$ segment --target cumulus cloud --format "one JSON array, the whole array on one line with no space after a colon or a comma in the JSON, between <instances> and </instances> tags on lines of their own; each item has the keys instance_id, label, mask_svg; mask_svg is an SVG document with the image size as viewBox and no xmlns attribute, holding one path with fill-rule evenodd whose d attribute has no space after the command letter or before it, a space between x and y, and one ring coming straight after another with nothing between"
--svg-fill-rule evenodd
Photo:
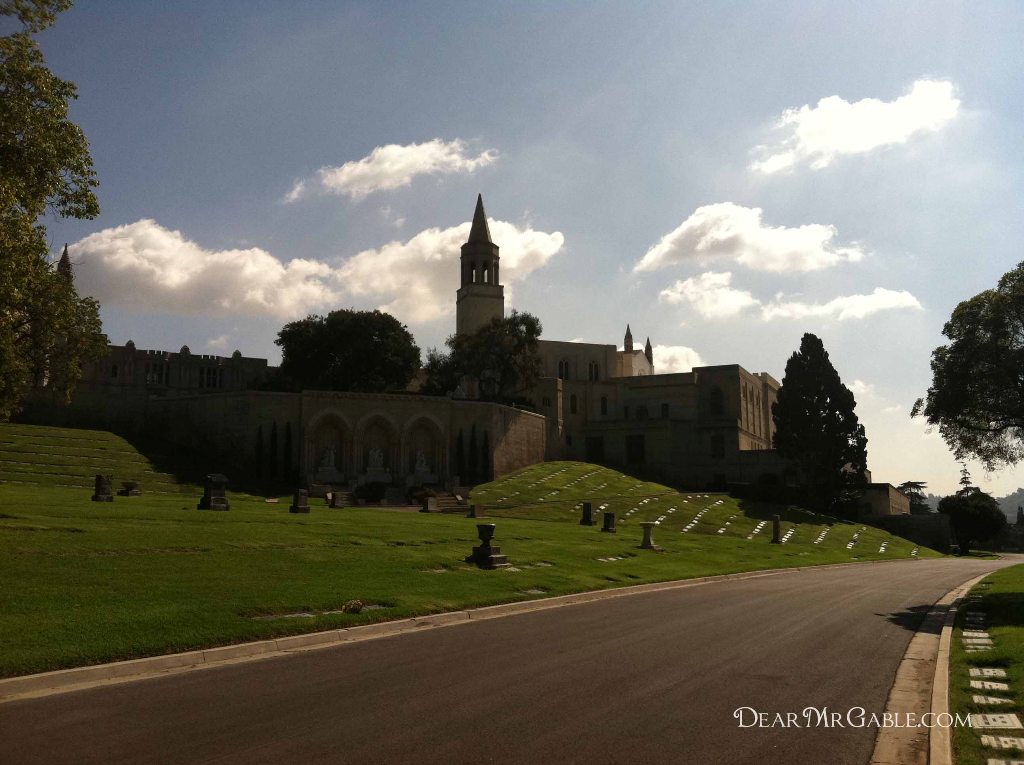
<instances>
[{"instance_id":1,"label":"cumulus cloud","mask_svg":"<svg viewBox=\"0 0 1024 765\"><path fill-rule=\"evenodd\" d=\"M680 372L689 372L695 367L705 366L705 363L697 352L691 348L683 346L656 345L652 347L655 370L657 373Z\"/></svg>"},{"instance_id":2,"label":"cumulus cloud","mask_svg":"<svg viewBox=\"0 0 1024 765\"><path fill-rule=\"evenodd\" d=\"M88 236L68 248L79 261L76 277L81 293L92 295L105 304L115 304L138 310L186 314L196 313L212 315L265 315L287 318L304 315L309 309L329 305L338 295L330 285L332 270L326 263L301 259L284 262L262 248L208 250L187 239L181 232L167 229L149 218L131 224L105 229Z\"/></svg>"},{"instance_id":3,"label":"cumulus cloud","mask_svg":"<svg viewBox=\"0 0 1024 765\"><path fill-rule=\"evenodd\" d=\"M368 156L333 167L321 167L313 178L297 180L283 201L290 204L314 191L348 196L356 201L376 192L396 189L410 185L413 178L423 174L441 175L471 173L494 162L498 156L495 150L486 150L474 156L467 153L467 145L461 138L446 142L438 138L423 143L406 145L390 144L376 147Z\"/></svg>"},{"instance_id":4,"label":"cumulus cloud","mask_svg":"<svg viewBox=\"0 0 1024 765\"><path fill-rule=\"evenodd\" d=\"M875 388L874 384L863 381L859 379L855 379L849 386L849 388L855 395L874 395Z\"/></svg>"},{"instance_id":5,"label":"cumulus cloud","mask_svg":"<svg viewBox=\"0 0 1024 765\"><path fill-rule=\"evenodd\" d=\"M861 319L879 312L898 309L922 309L920 302L910 293L904 290L898 291L877 287L872 293L837 297L825 303L807 303L796 301L785 301L778 299L763 307L762 316L766 319L782 318L787 319L800 319L810 317L834 318L840 320Z\"/></svg>"},{"instance_id":6,"label":"cumulus cloud","mask_svg":"<svg viewBox=\"0 0 1024 765\"><path fill-rule=\"evenodd\" d=\"M905 95L888 102L870 98L851 103L838 96L822 98L816 106L807 105L784 111L776 126L787 135L776 145L758 147L757 152L763 157L752 164L751 169L767 174L789 169L800 164L809 164L814 170L826 167L838 156L866 153L878 148L905 143L916 135L941 129L958 114L960 102L956 97L953 83L946 81L917 80Z\"/></svg>"},{"instance_id":7,"label":"cumulus cloud","mask_svg":"<svg viewBox=\"0 0 1024 765\"><path fill-rule=\"evenodd\" d=\"M698 276L679 281L660 292L659 297L667 303L688 303L704 318L726 318L736 315L751 306L758 305L759 301L748 291L735 289L730 286L732 274L728 272L721 273L707 272Z\"/></svg>"},{"instance_id":8,"label":"cumulus cloud","mask_svg":"<svg viewBox=\"0 0 1024 765\"><path fill-rule=\"evenodd\" d=\"M825 303L810 303L785 299L781 294L769 303L762 302L750 292L732 287L732 274L728 272L706 272L698 276L678 281L660 292L659 298L667 303L688 305L705 319L720 319L733 317L752 309L759 309L763 320L784 319L800 319L810 317L830 318L839 320L860 319L882 311L901 309L922 309L920 302L909 292L878 288L869 294L859 294L837 297Z\"/></svg>"},{"instance_id":9,"label":"cumulus cloud","mask_svg":"<svg viewBox=\"0 0 1024 765\"><path fill-rule=\"evenodd\" d=\"M468 238L470 223L446 229L428 228L405 242L396 241L331 264L298 258L285 262L261 248L210 251L149 219L91 234L68 248L77 260L76 277L80 290L106 303L138 310L185 314L268 316L291 319L341 306L355 298L367 297L405 322L426 322L452 313L459 280L458 260L461 245ZM490 220L490 231L501 248L501 279L507 286L523 279L562 249L564 235L520 228L509 222Z\"/></svg>"},{"instance_id":10,"label":"cumulus cloud","mask_svg":"<svg viewBox=\"0 0 1024 765\"><path fill-rule=\"evenodd\" d=\"M795 227L772 227L762 223L762 210L725 202L700 207L675 229L662 237L633 268L635 272L652 270L683 262L691 258L730 258L752 269L767 271L812 271L863 258L864 252L856 246L838 246L834 242L837 232L834 226L821 224L808 224Z\"/></svg>"},{"instance_id":11,"label":"cumulus cloud","mask_svg":"<svg viewBox=\"0 0 1024 765\"><path fill-rule=\"evenodd\" d=\"M341 264L338 274L339 280L352 294L384 300L380 308L413 322L426 322L454 312L455 292L459 285L459 270L457 264L461 246L468 238L470 227L468 223L445 229L432 228L421 232L406 242L395 241L378 248L361 252ZM560 232L546 233L529 228L521 229L511 223L488 219L492 240L500 245L500 275L508 296L510 287L543 265L562 248L565 239Z\"/></svg>"}]
</instances>

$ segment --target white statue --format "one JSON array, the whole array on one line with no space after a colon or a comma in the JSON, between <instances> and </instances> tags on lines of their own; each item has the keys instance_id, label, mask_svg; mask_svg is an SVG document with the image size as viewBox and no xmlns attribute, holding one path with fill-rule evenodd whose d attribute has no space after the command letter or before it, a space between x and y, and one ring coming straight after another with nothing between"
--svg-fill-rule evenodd
<instances>
[{"instance_id":1,"label":"white statue","mask_svg":"<svg viewBox=\"0 0 1024 765\"><path fill-rule=\"evenodd\" d=\"M328 446L325 450L319 465L319 468L324 469L332 469L336 467L336 454L335 450L332 446Z\"/></svg>"},{"instance_id":2,"label":"white statue","mask_svg":"<svg viewBox=\"0 0 1024 765\"><path fill-rule=\"evenodd\" d=\"M378 447L374 446L369 450L368 461L368 468L371 470L381 470L384 466L384 458L383 451Z\"/></svg>"},{"instance_id":3,"label":"white statue","mask_svg":"<svg viewBox=\"0 0 1024 765\"><path fill-rule=\"evenodd\" d=\"M426 456L423 450L418 450L416 455L415 468L415 473L429 473L429 468L427 461Z\"/></svg>"}]
</instances>

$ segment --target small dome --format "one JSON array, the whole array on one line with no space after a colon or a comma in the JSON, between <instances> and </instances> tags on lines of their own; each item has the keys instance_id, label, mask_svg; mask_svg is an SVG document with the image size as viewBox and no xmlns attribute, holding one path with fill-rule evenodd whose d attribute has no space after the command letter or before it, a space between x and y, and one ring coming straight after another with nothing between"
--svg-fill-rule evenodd
<instances>
[{"instance_id":1,"label":"small dome","mask_svg":"<svg viewBox=\"0 0 1024 765\"><path fill-rule=\"evenodd\" d=\"M188 346L187 345L183 345L178 353L183 356L187 356L190 355L190 350Z\"/></svg>"},{"instance_id":2,"label":"small dome","mask_svg":"<svg viewBox=\"0 0 1024 765\"><path fill-rule=\"evenodd\" d=\"M135 344L133 340L128 340L125 346L126 349L134 351L136 348Z\"/></svg>"},{"instance_id":3,"label":"small dome","mask_svg":"<svg viewBox=\"0 0 1024 765\"><path fill-rule=\"evenodd\" d=\"M241 359L242 355L240 351L236 349L233 353L232 356L233 359Z\"/></svg>"}]
</instances>

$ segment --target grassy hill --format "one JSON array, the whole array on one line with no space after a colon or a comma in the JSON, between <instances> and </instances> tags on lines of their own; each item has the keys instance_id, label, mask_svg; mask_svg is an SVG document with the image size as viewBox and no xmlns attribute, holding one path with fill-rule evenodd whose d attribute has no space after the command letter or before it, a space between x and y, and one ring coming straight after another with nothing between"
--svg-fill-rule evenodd
<instances>
[{"instance_id":1,"label":"grassy hill","mask_svg":"<svg viewBox=\"0 0 1024 765\"><path fill-rule=\"evenodd\" d=\"M315 500L310 515L288 513L289 497L271 499L230 491L230 512L197 511L199 491L128 442L108 433L1 425L0 443L0 581L15 583L0 590L0 676L151 655L417 615L627 585L747 571L871 560L912 559L912 543L859 524L842 523L794 508L784 509L786 544L771 546L769 515L778 509L713 494L684 494L593 465L563 462L539 464L478 488L470 496L497 525L496 540L513 565L505 570L482 571L464 561L477 541L476 520L457 514L403 512L371 507L332 509ZM112 472L117 480L140 479L145 494L108 503L90 502L93 473ZM619 534L579 526L579 504L586 498L618 513ZM661 551L640 550L640 519L661 520L655 536ZM345 610L355 600L374 607L357 613ZM922 547L920 557L938 555Z\"/></svg>"},{"instance_id":2,"label":"grassy hill","mask_svg":"<svg viewBox=\"0 0 1024 765\"><path fill-rule=\"evenodd\" d=\"M199 477L186 456L170 454L158 454L148 447L144 455L138 445L112 433L104 431L0 423L0 480L13 483L77 487L92 487L96 474L113 475L115 488L119 487L121 481L137 480L146 492L177 492L181 490L194 491L194 481Z\"/></svg>"},{"instance_id":3,"label":"grassy hill","mask_svg":"<svg viewBox=\"0 0 1024 765\"><path fill-rule=\"evenodd\" d=\"M810 548L840 552L851 560L909 557L918 545L880 529L809 512L803 509L737 499L726 494L706 493L681 493L660 484L642 481L614 470L589 463L564 461L537 464L473 489L470 499L491 516L578 524L583 501L590 501L599 522L603 511L616 512L616 526L639 536L641 521L656 521L655 541L660 545L671 535L710 535L717 538L765 541L771 538L771 516L776 513L782 516L781 532L788 548L804 551Z\"/></svg>"}]
</instances>

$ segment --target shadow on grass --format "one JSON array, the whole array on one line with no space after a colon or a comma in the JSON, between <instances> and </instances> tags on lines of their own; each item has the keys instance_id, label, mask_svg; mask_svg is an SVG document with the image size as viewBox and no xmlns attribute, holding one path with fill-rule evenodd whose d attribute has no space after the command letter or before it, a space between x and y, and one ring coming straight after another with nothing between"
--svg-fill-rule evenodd
<instances>
[{"instance_id":1,"label":"shadow on grass","mask_svg":"<svg viewBox=\"0 0 1024 765\"><path fill-rule=\"evenodd\" d=\"M844 524L852 525L852 522L825 515L820 514L795 506L743 498L737 500L738 506L746 517L757 520L771 520L773 515L778 514L782 522L819 524L823 525Z\"/></svg>"},{"instance_id":2,"label":"shadow on grass","mask_svg":"<svg viewBox=\"0 0 1024 765\"><path fill-rule=\"evenodd\" d=\"M973 591L983 593L980 609L988 613L988 623L990 627L997 627L1004 626L1017 627L1024 626L1024 592L1004 592L986 593L984 587Z\"/></svg>"}]
</instances>

